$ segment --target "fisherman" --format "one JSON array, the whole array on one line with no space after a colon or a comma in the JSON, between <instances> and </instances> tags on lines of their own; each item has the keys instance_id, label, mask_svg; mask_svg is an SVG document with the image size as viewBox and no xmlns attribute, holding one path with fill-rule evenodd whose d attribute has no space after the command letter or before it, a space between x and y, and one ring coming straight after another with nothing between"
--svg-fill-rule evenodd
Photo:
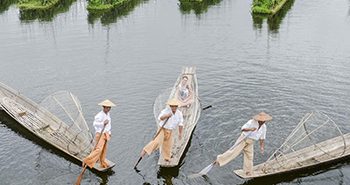
<instances>
[{"instance_id":1,"label":"fisherman","mask_svg":"<svg viewBox=\"0 0 350 185\"><path fill-rule=\"evenodd\" d=\"M116 105L109 100L107 99L97 105L103 106L102 107L102 111L96 114L93 124L93 125L95 129L95 143L97 143L95 148L87 157L83 159L83 166L87 165L91 168L93 168L96 162L99 160L101 169L102 168L108 168L109 166L108 162L106 161L107 145L107 141L109 141L111 137L111 120L110 113L111 107L115 106ZM102 134L100 133L103 132Z\"/></svg>"},{"instance_id":2,"label":"fisherman","mask_svg":"<svg viewBox=\"0 0 350 185\"><path fill-rule=\"evenodd\" d=\"M250 120L245 124L241 127L242 134L237 140L234 148L229 149L229 150L222 154L218 155L215 164L222 166L234 159L243 151L244 155L243 169L247 176L252 175L253 163L253 158L254 150L253 152L254 145L254 141L259 140L260 146L260 150L263 155L264 151L264 141L266 137L266 122L272 120L272 117L264 112L262 112L252 117L254 118Z\"/></svg>"},{"instance_id":3,"label":"fisherman","mask_svg":"<svg viewBox=\"0 0 350 185\"><path fill-rule=\"evenodd\" d=\"M157 133L151 142L148 143L143 149L140 155L141 155L140 159L142 159L146 153L149 155L160 147L162 147L162 155L165 161L169 162L172 156L171 157L172 141L172 134L173 130L177 128L178 125L179 127L179 139L180 141L182 137L183 123L183 117L182 113L179 109L178 111L179 102L176 98L169 100L166 104L170 106L162 110L158 117L159 123L159 127Z\"/></svg>"}]
</instances>

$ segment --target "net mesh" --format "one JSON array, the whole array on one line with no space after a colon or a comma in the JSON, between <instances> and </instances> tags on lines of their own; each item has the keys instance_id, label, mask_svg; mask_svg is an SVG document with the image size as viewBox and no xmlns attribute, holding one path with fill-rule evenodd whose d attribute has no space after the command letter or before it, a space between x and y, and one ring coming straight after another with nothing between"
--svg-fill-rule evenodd
<instances>
[{"instance_id":1,"label":"net mesh","mask_svg":"<svg viewBox=\"0 0 350 185\"><path fill-rule=\"evenodd\" d=\"M154 103L154 107L153 105L154 110L154 114L155 120L158 120L158 116L162 110L163 108L164 110L167 101L173 96L170 95L174 94L171 92L173 92L173 88L169 88L163 91L163 92L159 94Z\"/></svg>"},{"instance_id":2,"label":"net mesh","mask_svg":"<svg viewBox=\"0 0 350 185\"><path fill-rule=\"evenodd\" d=\"M263 170L267 173L269 173L283 169L289 169L311 165L334 158L338 157L344 154L346 148L346 144L344 136L338 126L326 115L320 112L313 112L305 115L296 127L281 146L270 157L265 164Z\"/></svg>"},{"instance_id":3,"label":"net mesh","mask_svg":"<svg viewBox=\"0 0 350 185\"><path fill-rule=\"evenodd\" d=\"M63 137L67 140L66 145L67 150L72 153L76 155L80 153L88 153L91 149L91 142L93 138L92 134L91 134L83 115L81 106L78 98L71 93L66 91L60 91L50 95L46 98L40 103L40 107L41 107L49 111L55 117L60 120L54 124L50 125L56 132L59 137Z\"/></svg>"}]
</instances>

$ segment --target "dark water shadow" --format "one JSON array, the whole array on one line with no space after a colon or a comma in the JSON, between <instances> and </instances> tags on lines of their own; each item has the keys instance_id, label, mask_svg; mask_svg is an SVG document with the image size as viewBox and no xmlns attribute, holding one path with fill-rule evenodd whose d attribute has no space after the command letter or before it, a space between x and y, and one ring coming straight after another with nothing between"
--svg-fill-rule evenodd
<instances>
[{"instance_id":1,"label":"dark water shadow","mask_svg":"<svg viewBox=\"0 0 350 185\"><path fill-rule=\"evenodd\" d=\"M129 2L125 3L121 6L114 8L110 10L102 11L89 11L87 19L89 24L93 24L98 20L100 20L102 25L106 26L112 23L113 23L117 22L118 18L124 17L128 15L129 13L135 9L135 7L139 5L147 2L149 0L130 0Z\"/></svg>"},{"instance_id":2,"label":"dark water shadow","mask_svg":"<svg viewBox=\"0 0 350 185\"><path fill-rule=\"evenodd\" d=\"M272 33L277 33L282 22L284 18L293 5L295 0L290 0L285 3L285 4L276 14L271 16L267 15L259 14L252 14L253 24L254 29L261 29L262 27L262 25L265 19L267 19L268 30L274 32Z\"/></svg>"},{"instance_id":3,"label":"dark water shadow","mask_svg":"<svg viewBox=\"0 0 350 185\"><path fill-rule=\"evenodd\" d=\"M17 0L0 0L0 14L1 14L6 11L7 11L9 7L13 4L17 3L19 1Z\"/></svg>"},{"instance_id":4,"label":"dark water shadow","mask_svg":"<svg viewBox=\"0 0 350 185\"><path fill-rule=\"evenodd\" d=\"M189 140L185 149L179 161L179 165L178 165L174 167L159 167L159 171L157 173L157 179L162 179L164 185L173 185L172 179L178 177L180 168L181 168L184 163L184 159L191 145L193 135L195 128L194 128Z\"/></svg>"},{"instance_id":5,"label":"dark water shadow","mask_svg":"<svg viewBox=\"0 0 350 185\"><path fill-rule=\"evenodd\" d=\"M300 178L314 176L327 172L331 170L338 169L344 166L346 166L350 164L350 156L345 157L319 165L304 169L300 170L290 171L286 173L273 175L273 176L257 178L255 179L245 181L242 185L259 185L264 184L264 185L290 182ZM315 184L322 184L322 178L316 177L318 178L312 179L307 179L308 182L312 182ZM342 173L339 169L341 175L337 176L336 178L332 178L332 180L339 179L339 183L334 183L337 184L343 184L344 178L343 180L344 175L342 175ZM329 177L325 178L329 180ZM338 178L341 177L343 178Z\"/></svg>"},{"instance_id":6,"label":"dark water shadow","mask_svg":"<svg viewBox=\"0 0 350 185\"><path fill-rule=\"evenodd\" d=\"M19 17L22 22L29 22L37 19L40 21L52 21L56 15L62 13L67 12L72 4L75 0L61 0L57 5L49 9L43 10L20 10L19 13Z\"/></svg>"},{"instance_id":7,"label":"dark water shadow","mask_svg":"<svg viewBox=\"0 0 350 185\"><path fill-rule=\"evenodd\" d=\"M220 0L202 0L201 2L193 1L180 1L179 6L180 12L183 14L189 14L193 11L196 15L199 15L208 11L209 7L219 4L222 1Z\"/></svg>"},{"instance_id":8,"label":"dark water shadow","mask_svg":"<svg viewBox=\"0 0 350 185\"><path fill-rule=\"evenodd\" d=\"M39 138L20 124L10 116L4 111L0 109L0 124L6 125L9 128L20 136L27 139L40 146L45 150L58 156L63 158L68 161L79 166L81 166L81 162L77 159L73 158L60 150L52 146L52 145L45 141ZM98 171L89 169L92 172L101 178L102 182L101 181L101 185L106 185L108 182L108 177L114 174L115 173L112 169L108 171L103 173Z\"/></svg>"}]
</instances>

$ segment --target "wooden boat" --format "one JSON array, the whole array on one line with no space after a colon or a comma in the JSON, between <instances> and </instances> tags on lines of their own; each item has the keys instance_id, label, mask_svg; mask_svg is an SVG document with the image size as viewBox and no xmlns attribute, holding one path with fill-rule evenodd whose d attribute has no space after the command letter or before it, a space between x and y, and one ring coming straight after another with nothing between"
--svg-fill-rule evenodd
<instances>
[{"instance_id":1,"label":"wooden boat","mask_svg":"<svg viewBox=\"0 0 350 185\"><path fill-rule=\"evenodd\" d=\"M350 156L350 147L347 146L350 141L350 133L343 135L338 127L329 117L324 114L318 113L311 113L306 115L282 145L271 156L266 162L253 167L253 174L249 176L246 175L242 169L233 171L235 174L244 179L248 179L259 178L277 175L285 173L300 171L310 168L313 168L319 165L326 164ZM337 134L339 136L332 137Z\"/></svg>"},{"instance_id":2,"label":"wooden boat","mask_svg":"<svg viewBox=\"0 0 350 185\"><path fill-rule=\"evenodd\" d=\"M172 156L171 160L167 163L164 159L161 154L158 163L159 165L165 167L173 167L178 165L181 157L185 149L193 131L197 123L200 116L201 110L201 105L198 96L198 88L197 79L194 67L185 67L172 88L167 90L163 93L157 97L154 106L154 115L158 126L159 122L157 118L162 109L165 109L166 101L175 97L179 99L182 104L179 109L183 114L184 118L184 122L183 135L181 140L178 139L178 132L176 128L172 133L173 145L171 152ZM185 103L181 98L179 94L178 88L183 76L185 76L188 78L187 83L191 90L191 92L188 99L185 99Z\"/></svg>"},{"instance_id":3,"label":"wooden boat","mask_svg":"<svg viewBox=\"0 0 350 185\"><path fill-rule=\"evenodd\" d=\"M0 83L0 107L23 127L27 130L35 135L39 139L44 141L60 151L66 154L74 160L82 162L82 159L86 157L91 151L93 148L93 137L89 130L89 129L83 116L79 101L74 95L66 91L60 91L51 95L44 100L42 104L38 104L27 98L15 90L9 87L4 84ZM103 172L115 166L115 163L108 161L110 166L107 168L101 168L96 163L94 170L101 172ZM48 110L60 110L60 114L56 115ZM44 107L43 105L49 105Z\"/></svg>"}]
</instances>

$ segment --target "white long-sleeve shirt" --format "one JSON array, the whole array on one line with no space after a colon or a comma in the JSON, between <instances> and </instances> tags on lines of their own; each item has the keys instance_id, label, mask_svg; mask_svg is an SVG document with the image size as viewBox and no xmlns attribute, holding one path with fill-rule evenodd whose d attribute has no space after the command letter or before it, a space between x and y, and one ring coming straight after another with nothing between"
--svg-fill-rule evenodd
<instances>
[{"instance_id":1,"label":"white long-sleeve shirt","mask_svg":"<svg viewBox=\"0 0 350 185\"><path fill-rule=\"evenodd\" d=\"M243 133L245 136L249 134L249 133L251 134L247 137L255 140L265 140L266 136L266 124L263 124L258 131L259 125L258 121L252 119L247 122L247 123L242 126L242 129L252 128L256 128L256 130L251 132L243 132Z\"/></svg>"},{"instance_id":2,"label":"white long-sleeve shirt","mask_svg":"<svg viewBox=\"0 0 350 185\"><path fill-rule=\"evenodd\" d=\"M172 130L178 126L183 126L183 116L182 112L177 109L174 115L171 110L171 109L167 107L168 108L163 109L159 115L158 118L159 122L159 126L162 127L164 123L167 119L163 120L164 121L160 120L161 117L167 114L171 113L173 114L169 119L165 125L164 128Z\"/></svg>"},{"instance_id":3,"label":"white long-sleeve shirt","mask_svg":"<svg viewBox=\"0 0 350 185\"><path fill-rule=\"evenodd\" d=\"M103 128L105 119L106 120L109 120L108 124L106 125L103 133L107 133L111 134L111 120L110 115L108 112L106 115L106 113L102 111L98 113L95 116L95 118L93 124L96 134L98 131L100 134Z\"/></svg>"}]
</instances>

